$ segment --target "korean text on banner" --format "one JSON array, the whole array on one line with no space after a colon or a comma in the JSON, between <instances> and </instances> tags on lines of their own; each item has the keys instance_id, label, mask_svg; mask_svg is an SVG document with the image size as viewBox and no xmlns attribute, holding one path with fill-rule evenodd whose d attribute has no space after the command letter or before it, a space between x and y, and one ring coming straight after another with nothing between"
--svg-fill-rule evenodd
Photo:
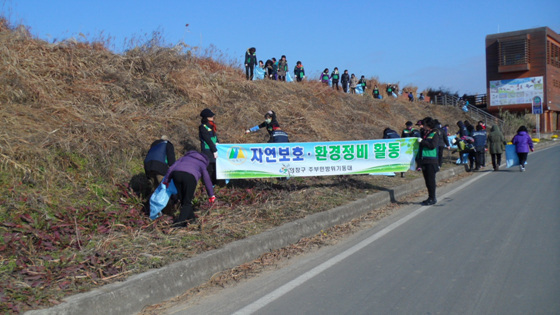
<instances>
[{"instance_id":1,"label":"korean text on banner","mask_svg":"<svg viewBox=\"0 0 560 315\"><path fill-rule=\"evenodd\" d=\"M341 175L398 172L404 172L410 169L414 169L415 163L414 158L418 149L418 143L416 138L401 138L397 139L388 139L353 141L327 142L275 143L229 144L218 144L217 179L262 178L271 177L295 177Z\"/></svg>"}]
</instances>

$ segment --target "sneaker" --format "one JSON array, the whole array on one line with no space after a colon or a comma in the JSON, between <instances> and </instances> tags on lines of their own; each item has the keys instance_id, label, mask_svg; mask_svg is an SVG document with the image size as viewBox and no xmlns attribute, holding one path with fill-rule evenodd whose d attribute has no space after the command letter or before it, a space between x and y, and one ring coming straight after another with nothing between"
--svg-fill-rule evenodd
<instances>
[{"instance_id":1,"label":"sneaker","mask_svg":"<svg viewBox=\"0 0 560 315\"><path fill-rule=\"evenodd\" d=\"M521 167L521 172L524 172L525 170L525 168L523 167Z\"/></svg>"},{"instance_id":2,"label":"sneaker","mask_svg":"<svg viewBox=\"0 0 560 315\"><path fill-rule=\"evenodd\" d=\"M519 165L520 172L523 172L524 171L524 167L521 165Z\"/></svg>"},{"instance_id":3,"label":"sneaker","mask_svg":"<svg viewBox=\"0 0 560 315\"><path fill-rule=\"evenodd\" d=\"M435 199L428 199L426 200L421 203L423 206L427 206L436 204L437 202L437 200Z\"/></svg>"}]
</instances>

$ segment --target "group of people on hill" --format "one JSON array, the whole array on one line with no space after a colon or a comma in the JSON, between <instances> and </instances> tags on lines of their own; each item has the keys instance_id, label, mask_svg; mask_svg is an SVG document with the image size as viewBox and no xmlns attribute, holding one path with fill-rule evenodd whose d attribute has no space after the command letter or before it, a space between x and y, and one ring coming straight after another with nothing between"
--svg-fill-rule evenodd
<instances>
[{"instance_id":1,"label":"group of people on hill","mask_svg":"<svg viewBox=\"0 0 560 315\"><path fill-rule=\"evenodd\" d=\"M144 169L153 191L161 183L168 187L172 179L177 191L178 199L181 204L179 216L175 219L174 226L186 226L195 220L195 214L192 206L192 202L198 181L202 179L211 203L215 202L214 186L216 185L216 160L218 156L216 144L219 143L216 124L214 120L215 114L207 108L200 112L201 122L199 128L200 152L195 150L188 150L182 158L176 160L174 146L167 136L163 136L152 143L144 161ZM264 115L265 120L260 124L247 129L245 133L256 132L261 129L266 129L269 134L269 142L278 143L289 142L288 134L280 128L275 111L269 110Z\"/></svg>"},{"instance_id":2,"label":"group of people on hill","mask_svg":"<svg viewBox=\"0 0 560 315\"><path fill-rule=\"evenodd\" d=\"M285 54L278 60L273 57L264 62L257 59L255 46L247 49L245 54L244 63L246 71L246 80L253 80L256 66L260 68L264 71L264 77L272 80L285 81L289 73L289 67ZM363 94L368 87L367 80L363 74L359 80L355 74L349 74L347 69L341 74L336 66L331 73L326 67L319 77L320 82L326 85L331 85L333 89L340 90L340 85L345 93L357 94L358 87L360 87ZM305 70L301 61L297 61L293 71L295 77L297 82L301 82L305 77ZM393 84L387 84L386 89L387 95L397 98L399 91L397 86ZM382 99L379 89L376 84L373 89L372 94L375 99ZM407 94L409 101L414 102L414 97L412 91L408 91ZM425 96L421 93L418 100L423 101Z\"/></svg>"},{"instance_id":3,"label":"group of people on hill","mask_svg":"<svg viewBox=\"0 0 560 315\"><path fill-rule=\"evenodd\" d=\"M282 81L286 81L286 79L289 74L289 66L285 55L282 55L278 61L273 57L265 62L257 59L255 46L246 50L244 61L246 72L246 80L253 80L255 69L257 67L261 68L264 72L264 77L268 79ZM301 61L298 61L294 69L294 75L297 82L302 81L305 76L305 71Z\"/></svg>"}]
</instances>

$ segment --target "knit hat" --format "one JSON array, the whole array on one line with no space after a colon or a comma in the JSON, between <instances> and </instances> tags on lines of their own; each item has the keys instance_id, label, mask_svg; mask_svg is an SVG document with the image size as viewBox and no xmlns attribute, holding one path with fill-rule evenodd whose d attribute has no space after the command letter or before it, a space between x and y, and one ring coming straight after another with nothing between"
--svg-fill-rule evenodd
<instances>
[{"instance_id":1,"label":"knit hat","mask_svg":"<svg viewBox=\"0 0 560 315\"><path fill-rule=\"evenodd\" d=\"M216 116L215 115L210 109L206 108L205 109L201 111L200 116L204 118L212 117Z\"/></svg>"}]
</instances>

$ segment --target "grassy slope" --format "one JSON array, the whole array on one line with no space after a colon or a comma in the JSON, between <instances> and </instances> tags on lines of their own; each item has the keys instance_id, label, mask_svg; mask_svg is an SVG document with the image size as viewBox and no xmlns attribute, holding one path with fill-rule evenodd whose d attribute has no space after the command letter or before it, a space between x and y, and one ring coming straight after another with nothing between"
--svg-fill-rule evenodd
<instances>
[{"instance_id":1,"label":"grassy slope","mask_svg":"<svg viewBox=\"0 0 560 315\"><path fill-rule=\"evenodd\" d=\"M75 293L220 246L224 243L257 233L272 226L344 203L384 186L396 184L402 180L363 176L304 179L295 178L286 183L273 180L246 180L217 190L219 202L210 210L203 192L198 191L196 203L204 214L201 226L178 234L169 229L169 216L152 223L142 213L144 184L142 161L150 143L164 133L176 144L178 156L189 145L198 145L199 112L207 106L216 112L220 139L224 143L260 142L266 139L265 133L244 136L243 130L262 121L264 112L270 109L277 111L281 124L294 141L350 140L380 138L384 128L388 126L399 131L406 120L415 120L430 115L452 125L455 121L467 119L457 109L391 100L374 100L369 96L344 95L314 82L291 84L267 81L247 82L240 71L208 58L194 58L175 48L139 47L121 55L111 53L98 43L70 43L53 45L31 38L23 31L14 31L0 20L0 119L3 127L0 131L0 280L0 312L15 312L52 304L65 295Z\"/></svg>"}]
</instances>

